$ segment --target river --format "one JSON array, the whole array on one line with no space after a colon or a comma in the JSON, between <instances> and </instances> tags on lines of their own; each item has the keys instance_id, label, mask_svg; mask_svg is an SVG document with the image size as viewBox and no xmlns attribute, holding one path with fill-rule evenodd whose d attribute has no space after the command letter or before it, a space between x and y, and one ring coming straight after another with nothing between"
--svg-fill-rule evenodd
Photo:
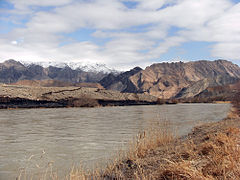
<instances>
[{"instance_id":1,"label":"river","mask_svg":"<svg viewBox=\"0 0 240 180\"><path fill-rule=\"evenodd\" d=\"M166 122L170 125L173 131L179 136L186 135L195 126L201 123L219 121L226 117L231 104L179 104L177 105L135 106L113 107L89 108L70 108L48 109L28 109L0 110L0 180L16 179L21 171L28 174L40 172L51 164L60 176L67 173L74 166L82 165L87 168L92 168L97 164L102 164L112 157L117 150L125 148L127 143L139 132L157 123Z\"/></svg>"}]
</instances>

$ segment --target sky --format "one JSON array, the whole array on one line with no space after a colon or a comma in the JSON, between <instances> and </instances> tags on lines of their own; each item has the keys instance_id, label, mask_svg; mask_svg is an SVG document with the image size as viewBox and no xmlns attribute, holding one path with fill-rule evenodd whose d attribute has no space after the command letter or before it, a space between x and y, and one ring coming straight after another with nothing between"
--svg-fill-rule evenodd
<instances>
[{"instance_id":1,"label":"sky","mask_svg":"<svg viewBox=\"0 0 240 180\"><path fill-rule=\"evenodd\" d=\"M36 62L70 62L87 64L96 63L105 64L109 67L121 70L126 70L136 66L145 67L154 63L162 62L224 59L229 60L236 64L240 65L240 0L0 0L0 62L9 59L14 59L19 61Z\"/></svg>"}]
</instances>

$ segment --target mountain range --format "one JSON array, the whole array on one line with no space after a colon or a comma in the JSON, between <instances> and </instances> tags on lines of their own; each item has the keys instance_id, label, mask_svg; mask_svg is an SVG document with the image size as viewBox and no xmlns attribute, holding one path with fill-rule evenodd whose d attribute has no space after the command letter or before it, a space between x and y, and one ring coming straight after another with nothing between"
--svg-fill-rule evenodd
<instances>
[{"instance_id":1,"label":"mountain range","mask_svg":"<svg viewBox=\"0 0 240 180\"><path fill-rule=\"evenodd\" d=\"M37 64L32 64L24 65L23 63L13 60L8 60L0 64L0 82L3 83L16 83L17 81L24 80L55 80L65 82L77 83L88 82L97 82L107 75L110 72L100 71L86 71L82 69L78 68L74 69L67 65L60 67L51 65L47 67Z\"/></svg>"},{"instance_id":2,"label":"mountain range","mask_svg":"<svg viewBox=\"0 0 240 180\"><path fill-rule=\"evenodd\" d=\"M103 87L108 90L113 90L123 92L148 94L162 99L177 98L188 98L197 96L211 87L222 86L235 83L240 80L240 67L230 61L224 60L206 61L206 60L186 62L159 63L149 66L144 69L137 67L125 72L120 73L115 71L89 71L80 67L74 69L67 65L60 67L53 66L43 67L42 65L32 64L26 65L14 60L8 60L0 64L0 82L9 84L12 83L26 85L36 86L36 84L51 86L65 86L75 86L79 83L85 83L85 86L92 86L91 83L95 83L94 87ZM24 81L22 80L30 80L35 82L33 83ZM39 83L36 81L41 81L45 79L45 83Z\"/></svg>"},{"instance_id":3,"label":"mountain range","mask_svg":"<svg viewBox=\"0 0 240 180\"><path fill-rule=\"evenodd\" d=\"M119 90L122 92L143 93L147 93L154 96L164 99L175 98L184 98L193 97L200 93L209 87L219 86L234 83L238 81L240 77L240 68L236 65L229 61L224 60L220 60L210 61L203 60L185 63L181 62L163 63L154 64L150 66L143 70L137 67L127 72L116 75L110 74L102 79L100 82L104 88L114 90Z\"/></svg>"}]
</instances>

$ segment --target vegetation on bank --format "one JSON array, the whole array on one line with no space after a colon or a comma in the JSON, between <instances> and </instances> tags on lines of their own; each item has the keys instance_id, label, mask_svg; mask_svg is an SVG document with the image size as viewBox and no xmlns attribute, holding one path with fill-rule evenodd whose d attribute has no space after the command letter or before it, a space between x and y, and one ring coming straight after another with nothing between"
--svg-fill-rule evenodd
<instances>
[{"instance_id":1,"label":"vegetation on bank","mask_svg":"<svg viewBox=\"0 0 240 180\"><path fill-rule=\"evenodd\" d=\"M234 111L230 111L228 118L220 122L201 125L193 129L192 133L185 137L177 138L167 126L167 123L163 128L155 127L139 134L133 142L129 146L128 150L124 153L120 152L115 160L111 161L105 169L91 171L86 171L80 168L75 168L65 177L60 177L53 171L49 169L38 179L43 180L58 180L62 179L67 180L104 179L104 180L119 179L175 179L205 179L209 180L216 179L240 179L240 125L239 112L237 108L239 104L234 104ZM23 175L17 179L20 180L25 180Z\"/></svg>"},{"instance_id":2,"label":"vegetation on bank","mask_svg":"<svg viewBox=\"0 0 240 180\"><path fill-rule=\"evenodd\" d=\"M157 127L148 130L141 133L137 137L129 146L128 151L119 153L116 159L109 163L105 169L91 171L86 171L80 168L71 169L72 171L64 177L60 177L53 171L48 169L45 173L41 175L38 179L43 180L58 180L62 179L67 180L104 179L104 180L121 179L158 179L162 180L181 179L196 179L200 180L227 179L240 179L240 117L240 92L238 92L232 101L233 105L233 109L225 120L218 122L205 124L194 128L191 134L185 137L177 138L169 128L167 128L167 123L163 128ZM24 176L21 174L18 178L18 180L28 180L28 176Z\"/></svg>"},{"instance_id":3,"label":"vegetation on bank","mask_svg":"<svg viewBox=\"0 0 240 180\"><path fill-rule=\"evenodd\" d=\"M197 129L191 136L186 139L181 139L175 140L171 138L165 141L164 137L162 143L159 142L158 146L154 146L153 149L147 147L148 142L145 146L136 147L130 150L130 154L120 161L114 163L104 170L88 174L83 171L72 171L68 177L69 180L92 179L162 179L164 180L169 179L197 179L201 180L224 179L240 179L240 159L239 138L240 132L238 127L230 127L226 128L220 127L224 129L214 131L204 134L205 131ZM146 139L141 139L142 142L147 141L152 138L146 137ZM210 124L208 128L212 128Z\"/></svg>"}]
</instances>

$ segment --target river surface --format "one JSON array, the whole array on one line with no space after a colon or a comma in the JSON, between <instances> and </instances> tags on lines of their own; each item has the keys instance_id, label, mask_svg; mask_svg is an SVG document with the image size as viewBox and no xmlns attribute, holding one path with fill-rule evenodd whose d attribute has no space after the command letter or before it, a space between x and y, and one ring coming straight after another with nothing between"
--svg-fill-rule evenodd
<instances>
[{"instance_id":1,"label":"river surface","mask_svg":"<svg viewBox=\"0 0 240 180\"><path fill-rule=\"evenodd\" d=\"M179 136L188 134L193 127L199 124L207 122L219 121L226 117L231 105L229 104L179 104L177 105L143 106L109 107L95 108L72 108L50 109L27 109L5 110L0 110L0 180L15 179L22 171L22 180L24 174L33 174L40 173L48 167L52 167L57 170L59 175L67 174L72 167L80 164L87 168L92 168L97 164L101 164L105 162L110 158L120 149L124 149L129 141L139 132L157 123L167 122L176 133Z\"/></svg>"}]
</instances>

